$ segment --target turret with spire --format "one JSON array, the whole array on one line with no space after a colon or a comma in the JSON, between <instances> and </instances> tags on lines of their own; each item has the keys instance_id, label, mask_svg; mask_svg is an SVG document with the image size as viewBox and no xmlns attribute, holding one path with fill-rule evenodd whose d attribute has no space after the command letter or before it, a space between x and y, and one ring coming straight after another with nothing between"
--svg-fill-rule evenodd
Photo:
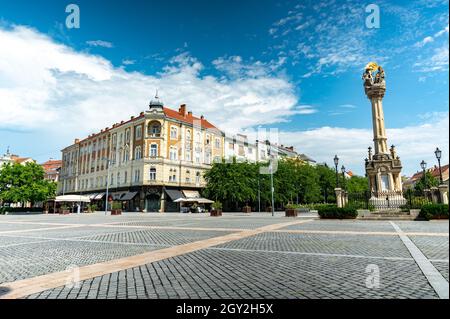
<instances>
[{"instance_id":1,"label":"turret with spire","mask_svg":"<svg viewBox=\"0 0 450 319\"><path fill-rule=\"evenodd\" d=\"M158 94L158 90L156 90L156 93L154 99L151 100L149 104L149 107L150 111L157 110L158 112L158 110L162 111L163 107L163 103L160 99Z\"/></svg>"}]
</instances>

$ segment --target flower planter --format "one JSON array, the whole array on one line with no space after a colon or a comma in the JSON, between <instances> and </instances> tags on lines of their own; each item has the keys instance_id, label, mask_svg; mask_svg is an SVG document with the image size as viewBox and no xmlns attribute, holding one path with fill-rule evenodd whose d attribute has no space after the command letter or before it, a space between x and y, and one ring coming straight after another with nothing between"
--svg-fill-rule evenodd
<instances>
[{"instance_id":1,"label":"flower planter","mask_svg":"<svg viewBox=\"0 0 450 319\"><path fill-rule=\"evenodd\" d=\"M222 215L222 210L213 210L215 209L211 210L210 216L215 217L223 216Z\"/></svg>"},{"instance_id":2,"label":"flower planter","mask_svg":"<svg viewBox=\"0 0 450 319\"><path fill-rule=\"evenodd\" d=\"M270 206L266 208L266 212L267 212L271 213L272 211L272 206L271 208Z\"/></svg>"},{"instance_id":3,"label":"flower planter","mask_svg":"<svg viewBox=\"0 0 450 319\"><path fill-rule=\"evenodd\" d=\"M298 215L297 210L295 209L286 209L285 212L285 217L297 217Z\"/></svg>"},{"instance_id":4,"label":"flower planter","mask_svg":"<svg viewBox=\"0 0 450 319\"><path fill-rule=\"evenodd\" d=\"M120 215L122 214L122 210L120 209L114 209L112 210L111 211L111 215Z\"/></svg>"},{"instance_id":5,"label":"flower planter","mask_svg":"<svg viewBox=\"0 0 450 319\"><path fill-rule=\"evenodd\" d=\"M69 210L60 210L60 214L65 215L67 215L71 213L71 211Z\"/></svg>"},{"instance_id":6,"label":"flower planter","mask_svg":"<svg viewBox=\"0 0 450 319\"><path fill-rule=\"evenodd\" d=\"M251 207L249 206L244 206L242 210L243 213L251 213Z\"/></svg>"}]
</instances>

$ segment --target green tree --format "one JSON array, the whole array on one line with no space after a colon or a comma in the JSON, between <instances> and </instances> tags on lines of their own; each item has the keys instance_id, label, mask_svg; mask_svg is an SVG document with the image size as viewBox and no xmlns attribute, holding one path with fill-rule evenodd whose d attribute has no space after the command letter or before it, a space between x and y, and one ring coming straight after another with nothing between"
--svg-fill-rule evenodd
<instances>
[{"instance_id":1,"label":"green tree","mask_svg":"<svg viewBox=\"0 0 450 319\"><path fill-rule=\"evenodd\" d=\"M318 173L316 168L307 164L297 165L297 180L299 199L299 203L316 203L322 200L320 182L320 176Z\"/></svg>"},{"instance_id":2,"label":"green tree","mask_svg":"<svg viewBox=\"0 0 450 319\"><path fill-rule=\"evenodd\" d=\"M29 202L33 205L37 202L44 201L51 197L54 197L56 192L56 183L44 180L44 170L40 165L33 163L26 163L26 165L21 165L16 163L14 164L5 164L0 171L0 200L4 202L15 203L24 203Z\"/></svg>"},{"instance_id":3,"label":"green tree","mask_svg":"<svg viewBox=\"0 0 450 319\"><path fill-rule=\"evenodd\" d=\"M335 190L334 192L336 182L336 178L335 171L329 167L325 164L323 165L317 165L315 168L319 178L318 180L320 191L321 201L331 203L335 203Z\"/></svg>"},{"instance_id":4,"label":"green tree","mask_svg":"<svg viewBox=\"0 0 450 319\"><path fill-rule=\"evenodd\" d=\"M415 191L419 192L423 192L426 189L430 189L431 187L435 187L439 185L439 180L434 177L430 172L426 172L425 176L426 178L422 175L421 179L418 181L416 183L414 187ZM426 179L426 183L425 180L425 179Z\"/></svg>"},{"instance_id":5,"label":"green tree","mask_svg":"<svg viewBox=\"0 0 450 319\"><path fill-rule=\"evenodd\" d=\"M368 181L369 180L365 177L357 176L352 176L351 178L346 180L346 190L350 193L362 193L369 190Z\"/></svg>"},{"instance_id":6,"label":"green tree","mask_svg":"<svg viewBox=\"0 0 450 319\"><path fill-rule=\"evenodd\" d=\"M205 196L206 196L217 201L233 203L236 210L238 207L239 203L246 203L255 200L257 195L255 185L257 182L256 176L257 166L246 162L238 163L234 158L232 163L226 163L224 160L220 163L214 163L211 169L206 172L204 177L207 183L207 186L204 191Z\"/></svg>"}]
</instances>

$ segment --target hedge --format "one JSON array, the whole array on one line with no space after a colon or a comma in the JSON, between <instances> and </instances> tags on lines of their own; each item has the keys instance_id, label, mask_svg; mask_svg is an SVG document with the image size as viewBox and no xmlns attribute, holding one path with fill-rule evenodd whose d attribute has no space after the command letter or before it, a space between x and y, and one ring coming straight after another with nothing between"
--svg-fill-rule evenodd
<instances>
[{"instance_id":1,"label":"hedge","mask_svg":"<svg viewBox=\"0 0 450 319\"><path fill-rule=\"evenodd\" d=\"M322 218L327 219L355 219L358 215L356 208L352 207L344 207L340 208L335 205L321 205L317 207L319 216Z\"/></svg>"},{"instance_id":2,"label":"hedge","mask_svg":"<svg viewBox=\"0 0 450 319\"><path fill-rule=\"evenodd\" d=\"M18 212L43 212L43 208L41 207L26 208L20 207L0 207L0 214L7 212L11 213Z\"/></svg>"},{"instance_id":3,"label":"hedge","mask_svg":"<svg viewBox=\"0 0 450 319\"><path fill-rule=\"evenodd\" d=\"M448 219L449 217L449 205L447 204L427 204L422 206L419 215L419 217L423 218L427 220L436 219Z\"/></svg>"}]
</instances>

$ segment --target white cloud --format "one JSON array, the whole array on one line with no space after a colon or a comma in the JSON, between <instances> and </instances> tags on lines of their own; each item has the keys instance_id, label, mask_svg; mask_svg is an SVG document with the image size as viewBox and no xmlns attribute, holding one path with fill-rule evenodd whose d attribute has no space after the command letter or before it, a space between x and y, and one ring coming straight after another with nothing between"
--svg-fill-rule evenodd
<instances>
[{"instance_id":1,"label":"white cloud","mask_svg":"<svg viewBox=\"0 0 450 319\"><path fill-rule=\"evenodd\" d=\"M442 46L433 50L433 55L429 58L422 59L414 64L416 71L421 72L447 71L449 68L449 53L448 42Z\"/></svg>"},{"instance_id":2,"label":"white cloud","mask_svg":"<svg viewBox=\"0 0 450 319\"><path fill-rule=\"evenodd\" d=\"M221 72L233 72L233 68L245 70L236 72L240 76L233 78L212 75L202 76L203 65L195 58L185 52L171 59L161 72L153 76L145 75L138 72L128 72L121 67L115 67L107 60L98 56L77 52L32 29L25 27L15 27L8 30L0 28L0 122L0 127L16 127L21 129L58 132L58 138L65 136L67 145L74 137L82 137L146 109L149 101L158 87L166 106L176 108L184 102L197 115L204 115L222 128L244 128L259 124L268 124L286 121L290 115L313 111L297 109L298 101L293 85L284 77L271 75L272 70L283 63L281 59L270 63L255 62L251 64L244 63L240 57L233 57L228 60L223 59L215 65Z\"/></svg>"},{"instance_id":3,"label":"white cloud","mask_svg":"<svg viewBox=\"0 0 450 319\"><path fill-rule=\"evenodd\" d=\"M125 59L122 61L123 66L124 65L134 65L136 61L135 60Z\"/></svg>"},{"instance_id":4,"label":"white cloud","mask_svg":"<svg viewBox=\"0 0 450 319\"><path fill-rule=\"evenodd\" d=\"M344 105L339 105L340 108L344 108L353 109L357 107L358 106L356 106L352 104L342 104Z\"/></svg>"},{"instance_id":5,"label":"white cloud","mask_svg":"<svg viewBox=\"0 0 450 319\"><path fill-rule=\"evenodd\" d=\"M90 41L86 41L86 44L90 45L88 46L100 47L109 48L113 48L113 44L111 42L100 40L92 40Z\"/></svg>"},{"instance_id":6,"label":"white cloud","mask_svg":"<svg viewBox=\"0 0 450 319\"><path fill-rule=\"evenodd\" d=\"M297 151L308 154L319 162L327 162L330 166L335 153L341 158L341 163L351 170L361 175L364 175L364 160L367 156L367 147L372 146L372 129L353 129L334 127L322 127L306 131L286 132L280 132L279 140L288 145L294 145ZM434 153L435 147L439 146L443 151L442 163L447 163L449 159L449 113L430 113L422 116L423 123L417 125L391 129L387 129L388 142L395 145L403 165L403 174L411 176L419 167L419 163L423 158L430 166L435 162Z\"/></svg>"}]
</instances>

